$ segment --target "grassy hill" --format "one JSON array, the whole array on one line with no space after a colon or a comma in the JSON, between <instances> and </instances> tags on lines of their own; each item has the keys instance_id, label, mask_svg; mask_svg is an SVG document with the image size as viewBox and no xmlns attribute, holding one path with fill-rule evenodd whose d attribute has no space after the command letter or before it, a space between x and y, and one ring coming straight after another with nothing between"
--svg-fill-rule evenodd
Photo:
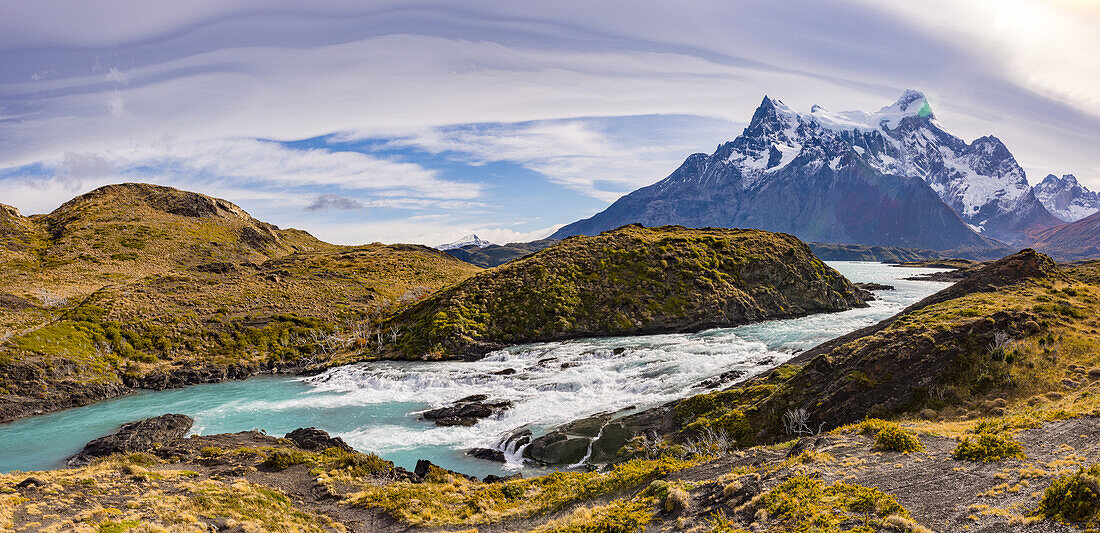
<instances>
[{"instance_id":1,"label":"grassy hill","mask_svg":"<svg viewBox=\"0 0 1100 533\"><path fill-rule=\"evenodd\" d=\"M857 288L814 256L806 245L792 236L755 230L692 229L676 226L652 228L630 225L592 237L577 236L523 258L483 272L401 311L386 323L401 332L394 349L399 357L426 358L460 355L475 356L508 344L581 337L688 331L819 312L843 310L864 304Z\"/></svg>"},{"instance_id":2,"label":"grassy hill","mask_svg":"<svg viewBox=\"0 0 1100 533\"><path fill-rule=\"evenodd\" d=\"M228 201L144 183L107 186L69 201L50 214L24 217L13 209L0 209L0 341L0 420L118 395L136 387L160 388L248 375L268 369L321 365L338 353L366 346L377 334L376 321L393 307L459 281L481 270L433 249L415 245L336 246L322 242L301 230L284 230L256 220Z\"/></svg>"},{"instance_id":3,"label":"grassy hill","mask_svg":"<svg viewBox=\"0 0 1100 533\"><path fill-rule=\"evenodd\" d=\"M1100 257L1100 211L1087 217L1067 224L1037 231L1030 234L1034 247L1060 260L1076 260Z\"/></svg>"}]
</instances>

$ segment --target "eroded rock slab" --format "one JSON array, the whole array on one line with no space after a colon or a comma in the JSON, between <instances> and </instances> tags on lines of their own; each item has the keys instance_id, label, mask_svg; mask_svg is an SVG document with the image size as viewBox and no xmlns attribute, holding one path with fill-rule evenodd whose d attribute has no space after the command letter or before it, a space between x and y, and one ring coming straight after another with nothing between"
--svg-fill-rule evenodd
<instances>
[{"instance_id":1,"label":"eroded rock slab","mask_svg":"<svg viewBox=\"0 0 1100 533\"><path fill-rule=\"evenodd\" d=\"M91 441L77 454L70 458L67 462L70 466L82 466L88 464L94 459L118 453L132 453L149 451L159 444L168 442L186 435L195 421L191 417L181 414L166 414L163 415L125 424L114 433Z\"/></svg>"}]
</instances>

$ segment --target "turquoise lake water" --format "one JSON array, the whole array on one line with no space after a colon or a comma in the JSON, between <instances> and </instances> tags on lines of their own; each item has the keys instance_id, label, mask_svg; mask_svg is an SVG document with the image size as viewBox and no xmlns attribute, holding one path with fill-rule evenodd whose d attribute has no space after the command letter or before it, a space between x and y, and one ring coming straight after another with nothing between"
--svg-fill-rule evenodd
<instances>
[{"instance_id":1,"label":"turquoise lake water","mask_svg":"<svg viewBox=\"0 0 1100 533\"><path fill-rule=\"evenodd\" d=\"M515 472L536 473L532 466L514 462L503 465L470 458L463 452L472 447L497 447L502 438L519 427L530 427L537 435L549 427L603 411L649 407L698 392L693 385L737 368L752 376L785 361L799 351L893 315L906 306L948 285L944 282L906 281L899 278L938 270L903 268L868 262L828 262L852 281L892 284L897 290L879 292L869 308L694 333L589 339L517 346L496 352L477 362L386 362L351 365L310 377L270 376L163 391L145 391L83 407L42 415L0 425L0 472L57 468L89 441L111 432L122 423L167 413L182 413L195 417L194 433L209 434L258 429L279 437L298 427L318 427L343 438L360 451L373 451L410 470L421 457L450 469L478 476ZM513 408L471 427L440 427L418 419L417 413L478 392L515 402ZM517 373L505 376L491 373L512 368Z\"/></svg>"}]
</instances>

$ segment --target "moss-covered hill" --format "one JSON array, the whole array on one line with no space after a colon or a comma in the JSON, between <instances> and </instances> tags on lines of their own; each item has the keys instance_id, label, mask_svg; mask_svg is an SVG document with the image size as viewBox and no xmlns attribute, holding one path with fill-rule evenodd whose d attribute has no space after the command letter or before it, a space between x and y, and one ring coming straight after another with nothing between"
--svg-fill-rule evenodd
<instances>
[{"instance_id":1,"label":"moss-covered hill","mask_svg":"<svg viewBox=\"0 0 1100 533\"><path fill-rule=\"evenodd\" d=\"M630 225L592 237L573 237L534 254L481 273L457 285L444 290L398 313L389 323L400 330L396 355L415 358L461 355L476 356L507 344L595 336L687 331L818 312L837 311L863 305L859 291L845 278L815 257L806 245L792 236L756 230L692 229L676 226L652 228Z\"/></svg>"},{"instance_id":2,"label":"moss-covered hill","mask_svg":"<svg viewBox=\"0 0 1100 533\"><path fill-rule=\"evenodd\" d=\"M22 216L13 209L0 209L0 421L118 395L136 387L160 388L248 375L266 369L321 365L338 354L377 343L377 320L391 308L457 282L481 270L438 251L418 245L337 246L325 243L300 230L284 230L256 220L228 201L144 183L107 186L74 199L48 215Z\"/></svg>"}]
</instances>

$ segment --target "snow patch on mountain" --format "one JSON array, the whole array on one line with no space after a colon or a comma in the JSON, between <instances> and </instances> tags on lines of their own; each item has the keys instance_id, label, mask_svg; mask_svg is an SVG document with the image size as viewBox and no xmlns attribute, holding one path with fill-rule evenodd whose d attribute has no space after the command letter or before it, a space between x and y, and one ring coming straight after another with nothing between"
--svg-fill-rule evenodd
<instances>
[{"instance_id":1,"label":"snow patch on mountain","mask_svg":"<svg viewBox=\"0 0 1100 533\"><path fill-rule=\"evenodd\" d=\"M469 234L455 241L437 246L437 249L442 250L448 250L457 249L473 245L479 248L483 248L491 245L491 242L480 238L474 234Z\"/></svg>"}]
</instances>

